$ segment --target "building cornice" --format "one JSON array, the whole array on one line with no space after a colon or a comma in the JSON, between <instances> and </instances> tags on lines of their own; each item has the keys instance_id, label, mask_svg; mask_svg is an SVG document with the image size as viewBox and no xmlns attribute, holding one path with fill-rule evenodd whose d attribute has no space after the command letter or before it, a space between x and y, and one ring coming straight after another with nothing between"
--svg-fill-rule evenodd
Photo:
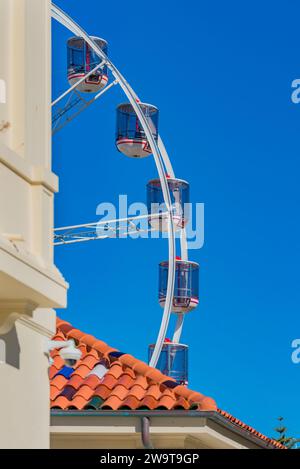
<instances>
[{"instance_id":1,"label":"building cornice","mask_svg":"<svg viewBox=\"0 0 300 469\"><path fill-rule=\"evenodd\" d=\"M0 143L0 162L2 163L26 181L32 185L41 185L53 193L58 192L58 178L52 171L48 170L44 167L31 165L26 162L22 157L2 143Z\"/></svg>"}]
</instances>

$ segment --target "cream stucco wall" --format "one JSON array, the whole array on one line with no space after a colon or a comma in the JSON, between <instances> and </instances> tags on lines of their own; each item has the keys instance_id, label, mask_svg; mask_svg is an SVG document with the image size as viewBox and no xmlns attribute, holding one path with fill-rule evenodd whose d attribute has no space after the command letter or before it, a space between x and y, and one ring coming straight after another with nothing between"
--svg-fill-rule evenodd
<instances>
[{"instance_id":1,"label":"cream stucco wall","mask_svg":"<svg viewBox=\"0 0 300 469\"><path fill-rule=\"evenodd\" d=\"M1 388L0 411L0 448L49 448L49 394L48 359L42 351L46 340L50 338L55 328L55 311L45 311L37 309L33 312L33 317L21 316L15 322L9 332L0 336L0 341L5 347L4 363L0 364Z\"/></svg>"},{"instance_id":2,"label":"cream stucco wall","mask_svg":"<svg viewBox=\"0 0 300 469\"><path fill-rule=\"evenodd\" d=\"M51 169L51 29L50 0L0 0L0 352L0 448L49 448L49 399L48 360L44 353L45 341L53 334L55 327L55 313L52 307L65 307L67 284L53 262L52 230L53 226L53 195L58 189L58 179Z\"/></svg>"}]
</instances>

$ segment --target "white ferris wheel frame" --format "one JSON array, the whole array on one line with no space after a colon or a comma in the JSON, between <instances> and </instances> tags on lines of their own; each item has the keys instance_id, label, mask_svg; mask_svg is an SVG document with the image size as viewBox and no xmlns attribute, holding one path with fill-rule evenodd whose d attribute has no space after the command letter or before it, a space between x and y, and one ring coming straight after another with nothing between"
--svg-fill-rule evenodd
<instances>
[{"instance_id":1,"label":"white ferris wheel frame","mask_svg":"<svg viewBox=\"0 0 300 469\"><path fill-rule=\"evenodd\" d=\"M176 177L167 151L159 134L157 143L153 136L152 131L139 103L141 102L137 95L124 77L93 39L68 15L53 3L51 5L51 16L75 35L81 37L102 60L90 73L106 65L110 70L115 79L110 86L118 83L132 106L141 124L144 132L148 141L153 155L161 185L164 201L166 208L166 215L168 222L168 278L165 304L160 327L152 356L150 362L150 366L156 367L165 339L172 309L174 292L176 261L176 253L175 230L173 215L171 198L166 173L172 178ZM173 336L173 343L179 343L183 325L184 313L177 313L177 319ZM188 251L185 226L181 230L180 242L181 260L188 260ZM83 78L52 102L53 106L78 86L86 77ZM91 101L93 101L104 91L102 91Z\"/></svg>"}]
</instances>

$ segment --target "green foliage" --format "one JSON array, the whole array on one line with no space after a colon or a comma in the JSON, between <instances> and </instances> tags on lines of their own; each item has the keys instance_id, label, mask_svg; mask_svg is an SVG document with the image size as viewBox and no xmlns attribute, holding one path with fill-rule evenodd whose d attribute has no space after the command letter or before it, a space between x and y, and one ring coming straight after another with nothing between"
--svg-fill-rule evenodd
<instances>
[{"instance_id":1,"label":"green foliage","mask_svg":"<svg viewBox=\"0 0 300 469\"><path fill-rule=\"evenodd\" d=\"M277 427L274 429L278 434L277 438L275 438L275 440L287 447L289 449L295 449L296 446L299 441L300 443L300 438L290 437L292 436L287 436L287 427L283 425L284 418L282 417L278 417L277 419L279 423Z\"/></svg>"}]
</instances>

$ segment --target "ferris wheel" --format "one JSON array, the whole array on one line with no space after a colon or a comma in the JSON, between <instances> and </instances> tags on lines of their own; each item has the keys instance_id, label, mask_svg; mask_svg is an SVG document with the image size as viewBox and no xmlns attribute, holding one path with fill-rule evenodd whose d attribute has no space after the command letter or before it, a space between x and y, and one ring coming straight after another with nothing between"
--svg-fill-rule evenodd
<instances>
[{"instance_id":1,"label":"ferris wheel","mask_svg":"<svg viewBox=\"0 0 300 469\"><path fill-rule=\"evenodd\" d=\"M123 91L128 101L120 104L116 110L117 120L115 142L118 151L131 158L143 158L153 156L159 177L149 180L147 186L148 228L145 230L165 232L168 238L168 259L159 263L159 304L164 309L156 341L149 349L150 366L157 367L181 383L186 381L185 370L175 370L173 365L176 359L187 361L188 346L180 343L185 314L197 307L199 300L199 264L188 259L188 247L186 233L186 226L189 220L187 206L189 202L189 183L176 177L172 165L158 130L158 121L159 111L156 106L142 102L121 73L109 58L107 42L103 39L89 35L74 20L53 3L51 7L52 18L68 29L74 35L67 40L67 77L70 87L52 101L52 130L53 136L114 86L119 85ZM55 246L108 238L140 231L137 226L143 216L55 228L53 242ZM165 339L171 313L177 314L177 318L172 340ZM176 233L180 238L179 255L176 255Z\"/></svg>"}]
</instances>

